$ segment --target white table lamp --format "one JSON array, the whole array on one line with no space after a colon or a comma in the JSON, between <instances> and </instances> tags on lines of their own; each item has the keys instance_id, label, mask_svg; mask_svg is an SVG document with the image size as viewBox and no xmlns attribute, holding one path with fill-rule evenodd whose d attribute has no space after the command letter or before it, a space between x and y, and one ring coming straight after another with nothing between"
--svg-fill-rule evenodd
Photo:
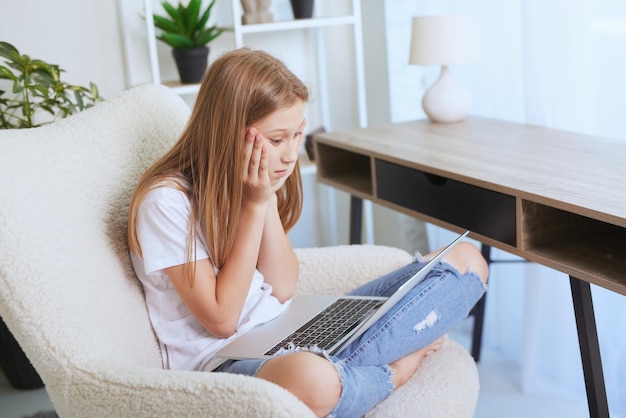
<instances>
[{"instance_id":1,"label":"white table lamp","mask_svg":"<svg viewBox=\"0 0 626 418\"><path fill-rule=\"evenodd\" d=\"M442 65L439 78L426 92L422 100L422 108L432 122L447 123L462 121L467 115L472 101L468 90L451 76L448 69L449 64L465 63L475 61L478 57L478 50L475 29L473 20L470 16L462 15L447 15L443 16L426 16L413 18L409 63L420 65Z\"/></svg>"}]
</instances>

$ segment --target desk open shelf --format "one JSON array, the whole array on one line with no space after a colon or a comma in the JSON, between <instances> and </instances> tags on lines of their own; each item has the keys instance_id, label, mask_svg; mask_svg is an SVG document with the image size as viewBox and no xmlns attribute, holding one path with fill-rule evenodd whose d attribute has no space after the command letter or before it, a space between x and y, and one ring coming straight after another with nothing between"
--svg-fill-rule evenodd
<instances>
[{"instance_id":1,"label":"desk open shelf","mask_svg":"<svg viewBox=\"0 0 626 418\"><path fill-rule=\"evenodd\" d=\"M521 249L530 258L586 281L596 284L622 294L626 295L626 229L621 227L584 216L527 200L522 200L521 238L522 236Z\"/></svg>"},{"instance_id":2,"label":"desk open shelf","mask_svg":"<svg viewBox=\"0 0 626 418\"><path fill-rule=\"evenodd\" d=\"M324 144L317 144L315 153L318 166L319 178L323 179L326 183L363 198L372 199L374 194L373 189L371 158L368 156L344 149ZM317 158L318 155L323 155L321 159Z\"/></svg>"}]
</instances>

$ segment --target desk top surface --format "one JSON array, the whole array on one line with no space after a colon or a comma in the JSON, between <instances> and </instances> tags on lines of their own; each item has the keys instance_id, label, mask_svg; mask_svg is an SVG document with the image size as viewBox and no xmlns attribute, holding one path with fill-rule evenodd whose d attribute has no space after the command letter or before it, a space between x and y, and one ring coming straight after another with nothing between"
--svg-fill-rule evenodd
<instances>
[{"instance_id":1,"label":"desk top surface","mask_svg":"<svg viewBox=\"0 0 626 418\"><path fill-rule=\"evenodd\" d=\"M568 210L626 228L626 140L605 138L504 121L472 117L460 123L437 124L424 120L341 131L316 135L316 140L404 165L513 195L558 208Z\"/></svg>"}]
</instances>

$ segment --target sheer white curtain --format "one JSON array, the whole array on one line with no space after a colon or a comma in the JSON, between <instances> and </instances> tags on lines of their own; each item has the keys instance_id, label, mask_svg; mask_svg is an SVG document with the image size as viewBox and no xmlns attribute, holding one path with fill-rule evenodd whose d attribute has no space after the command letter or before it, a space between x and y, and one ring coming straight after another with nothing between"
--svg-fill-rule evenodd
<instances>
[{"instance_id":1,"label":"sheer white curtain","mask_svg":"<svg viewBox=\"0 0 626 418\"><path fill-rule=\"evenodd\" d=\"M623 139L626 148L626 131L623 122L626 111L626 2L618 0L477 0L428 2L424 0L386 0L390 70L390 86L393 121L425 117L418 104L425 88L433 82L438 73L436 68L407 66L411 16L466 12L474 14L477 19L482 50L480 63L450 67L455 76L471 90L473 101L471 114L540 125L560 129ZM506 359L520 366L519 387L526 394L585 401L586 396L568 276L534 263L493 264L486 311L484 347L498 350ZM626 333L623 328L626 317L626 297L592 285L592 290L611 417L626 417ZM429 239L432 247L442 246L454 235L435 227L429 227ZM494 257L508 259L513 257L500 251L494 251Z\"/></svg>"},{"instance_id":2,"label":"sheer white curtain","mask_svg":"<svg viewBox=\"0 0 626 418\"><path fill-rule=\"evenodd\" d=\"M554 128L624 139L626 148L626 131L622 125L623 116L617 109L624 109L626 86L623 75L613 68L626 65L626 8L622 1L612 0L524 0L522 4L523 50L526 122ZM525 308L523 370L522 376L523 388L531 393L570 397L585 397L574 322L568 276L534 265L527 265L524 270ZM626 298L592 285L592 291L611 416L626 416L626 336L622 319L626 317Z\"/></svg>"}]
</instances>

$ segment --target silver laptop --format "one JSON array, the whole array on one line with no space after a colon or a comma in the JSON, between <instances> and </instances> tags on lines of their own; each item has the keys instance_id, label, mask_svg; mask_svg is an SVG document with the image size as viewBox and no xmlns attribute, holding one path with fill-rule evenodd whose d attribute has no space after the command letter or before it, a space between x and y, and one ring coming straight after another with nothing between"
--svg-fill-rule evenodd
<instances>
[{"instance_id":1,"label":"silver laptop","mask_svg":"<svg viewBox=\"0 0 626 418\"><path fill-rule=\"evenodd\" d=\"M428 273L443 257L451 248L470 232L466 231L454 240L389 297L375 297L324 295L304 295L295 297L285 312L273 320L258 326L232 341L216 353L218 357L233 359L268 358L283 348L316 346L327 351L331 354L336 354L360 336L373 324L385 314L415 286L425 278Z\"/></svg>"}]
</instances>

